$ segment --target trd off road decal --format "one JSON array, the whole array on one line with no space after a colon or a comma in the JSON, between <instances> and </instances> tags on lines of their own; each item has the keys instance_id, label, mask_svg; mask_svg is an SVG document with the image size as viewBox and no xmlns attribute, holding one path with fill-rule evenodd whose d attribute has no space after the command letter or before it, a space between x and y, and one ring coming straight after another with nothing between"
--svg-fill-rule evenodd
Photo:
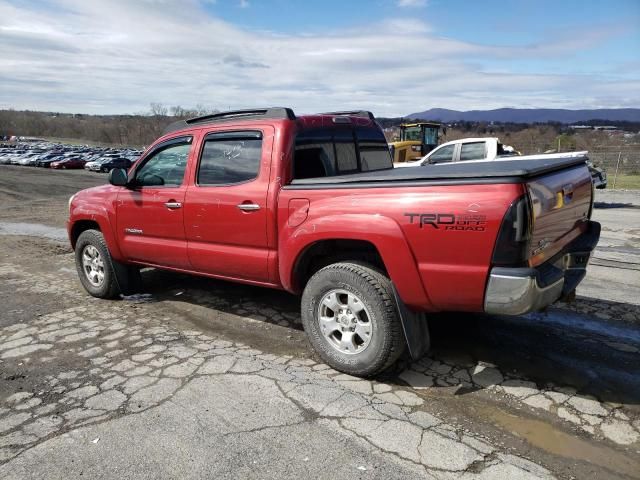
<instances>
[{"instance_id":1,"label":"trd off road decal","mask_svg":"<svg viewBox=\"0 0 640 480\"><path fill-rule=\"evenodd\" d=\"M451 231L471 231L482 232L486 230L486 215L475 214L464 214L458 215L450 213L404 213L404 216L409 217L409 224L418 224L421 230L424 226L429 226L436 229L441 229Z\"/></svg>"}]
</instances>

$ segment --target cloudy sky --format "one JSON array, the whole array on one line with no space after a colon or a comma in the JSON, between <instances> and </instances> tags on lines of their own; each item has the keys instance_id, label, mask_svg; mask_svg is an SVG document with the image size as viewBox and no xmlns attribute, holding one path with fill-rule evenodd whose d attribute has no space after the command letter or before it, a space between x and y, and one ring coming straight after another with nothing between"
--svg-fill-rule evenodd
<instances>
[{"instance_id":1,"label":"cloudy sky","mask_svg":"<svg viewBox=\"0 0 640 480\"><path fill-rule=\"evenodd\" d=\"M527 1L389 0L0 0L0 108L92 113L133 113L147 111L151 102L192 107L198 104L219 109L265 106L292 106L298 113L338 109L365 108L381 116L403 115L433 107L467 110L506 107L598 108L603 107L640 107L640 0L533 0Z\"/></svg>"}]
</instances>

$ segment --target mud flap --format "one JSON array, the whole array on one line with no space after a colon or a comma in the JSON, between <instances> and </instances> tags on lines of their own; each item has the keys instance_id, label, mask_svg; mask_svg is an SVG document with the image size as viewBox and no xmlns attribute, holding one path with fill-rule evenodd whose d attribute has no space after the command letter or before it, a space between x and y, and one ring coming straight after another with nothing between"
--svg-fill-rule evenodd
<instances>
[{"instance_id":1,"label":"mud flap","mask_svg":"<svg viewBox=\"0 0 640 480\"><path fill-rule=\"evenodd\" d=\"M141 292L142 286L142 281L140 271L136 268L121 263L111 258L112 269L115 274L115 279L121 294L124 295L130 295Z\"/></svg>"},{"instance_id":2,"label":"mud flap","mask_svg":"<svg viewBox=\"0 0 640 480\"><path fill-rule=\"evenodd\" d=\"M393 290L405 338L410 355L413 360L417 360L423 357L430 349L430 338L427 319L424 312L411 312L400 298L394 284Z\"/></svg>"}]
</instances>

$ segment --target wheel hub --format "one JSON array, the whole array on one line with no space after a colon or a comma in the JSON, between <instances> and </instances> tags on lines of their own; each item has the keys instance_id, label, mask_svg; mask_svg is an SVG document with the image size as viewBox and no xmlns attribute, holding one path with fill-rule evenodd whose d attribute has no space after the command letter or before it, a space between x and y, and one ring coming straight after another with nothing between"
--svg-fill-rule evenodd
<instances>
[{"instance_id":1,"label":"wheel hub","mask_svg":"<svg viewBox=\"0 0 640 480\"><path fill-rule=\"evenodd\" d=\"M92 245L88 245L83 248L82 257L83 271L88 281L95 287L100 287L104 281L104 263L101 255L98 249Z\"/></svg>"},{"instance_id":2,"label":"wheel hub","mask_svg":"<svg viewBox=\"0 0 640 480\"><path fill-rule=\"evenodd\" d=\"M370 315L363 302L354 294L345 290L336 289L326 293L319 304L318 313L318 319L321 331L326 341L334 348L342 353L349 354L361 353L370 343L372 335L372 324Z\"/></svg>"}]
</instances>

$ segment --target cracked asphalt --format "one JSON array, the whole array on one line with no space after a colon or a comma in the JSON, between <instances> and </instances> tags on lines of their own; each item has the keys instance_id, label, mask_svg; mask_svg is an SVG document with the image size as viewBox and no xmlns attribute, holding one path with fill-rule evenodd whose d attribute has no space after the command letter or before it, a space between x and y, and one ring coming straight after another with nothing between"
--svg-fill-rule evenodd
<instances>
[{"instance_id":1,"label":"cracked asphalt","mask_svg":"<svg viewBox=\"0 0 640 480\"><path fill-rule=\"evenodd\" d=\"M575 304L560 304L546 311L518 318L461 314L435 315L431 320L434 350L426 357L371 381L343 375L320 363L307 346L299 322L299 299L285 293L152 270L143 271L145 293L115 301L96 300L85 293L77 280L72 255L61 231L66 214L66 199L77 190L106 181L98 174L4 167L0 171L0 198L5 206L0 221L0 478L326 478L516 478L640 478L640 269L639 193L598 191L595 218L603 223L603 240Z\"/></svg>"}]
</instances>

